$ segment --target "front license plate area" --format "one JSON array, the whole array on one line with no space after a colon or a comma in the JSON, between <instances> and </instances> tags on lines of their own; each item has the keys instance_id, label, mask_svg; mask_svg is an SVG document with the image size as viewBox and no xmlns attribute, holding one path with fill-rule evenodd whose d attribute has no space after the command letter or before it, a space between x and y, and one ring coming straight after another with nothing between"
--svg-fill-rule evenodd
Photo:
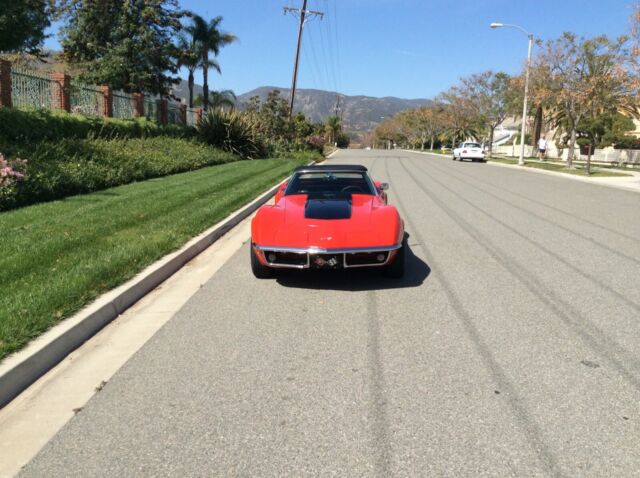
<instances>
[{"instance_id":1,"label":"front license plate area","mask_svg":"<svg viewBox=\"0 0 640 478\"><path fill-rule=\"evenodd\" d=\"M310 265L312 268L323 269L338 269L343 268L343 254L312 254L310 257Z\"/></svg>"}]
</instances>

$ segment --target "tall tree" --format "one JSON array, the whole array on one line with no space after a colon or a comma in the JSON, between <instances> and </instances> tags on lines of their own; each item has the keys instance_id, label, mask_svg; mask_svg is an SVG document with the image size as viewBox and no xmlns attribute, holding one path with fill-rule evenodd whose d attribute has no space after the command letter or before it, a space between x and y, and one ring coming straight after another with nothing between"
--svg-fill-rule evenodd
<instances>
[{"instance_id":1,"label":"tall tree","mask_svg":"<svg viewBox=\"0 0 640 478\"><path fill-rule=\"evenodd\" d=\"M488 131L490 156L492 146L495 128L504 121L508 113L509 75L502 72L494 72L489 70L482 73L472 75L461 80L461 91L464 97L467 99L478 118L479 125Z\"/></svg>"},{"instance_id":2,"label":"tall tree","mask_svg":"<svg viewBox=\"0 0 640 478\"><path fill-rule=\"evenodd\" d=\"M573 34L565 32L560 38L544 42L536 60L536 68L544 72L541 76L545 78L546 88L538 90L537 94L542 96L542 100L550 100L553 104L558 122L566 124L569 134L569 151L567 161L568 166L572 167L578 125L581 120L598 112L622 110L637 115L637 86L624 67L627 53L625 49L626 37L611 40L604 35L592 38L578 38Z\"/></svg>"},{"instance_id":3,"label":"tall tree","mask_svg":"<svg viewBox=\"0 0 640 478\"><path fill-rule=\"evenodd\" d=\"M452 149L455 148L455 144L458 139L475 138L477 134L478 112L474 110L468 99L464 94L459 86L453 86L435 98L443 105L446 129L452 144Z\"/></svg>"},{"instance_id":4,"label":"tall tree","mask_svg":"<svg viewBox=\"0 0 640 478\"><path fill-rule=\"evenodd\" d=\"M421 129L422 149L424 149L424 139L426 138L430 140L430 150L433 150L435 140L445 129L445 124L444 111L442 105L436 103L430 106L420 108L417 113L418 115L418 124Z\"/></svg>"},{"instance_id":5,"label":"tall tree","mask_svg":"<svg viewBox=\"0 0 640 478\"><path fill-rule=\"evenodd\" d=\"M377 126L374 132L376 142L383 143L383 147L390 149L394 144L402 143L407 140L406 136L404 134L403 129L397 117L390 117L392 118L387 118Z\"/></svg>"},{"instance_id":6,"label":"tall tree","mask_svg":"<svg viewBox=\"0 0 640 478\"><path fill-rule=\"evenodd\" d=\"M179 67L185 67L188 72L188 85L189 95L188 102L189 108L193 108L194 104L194 78L195 70L200 66L200 54L197 48L196 42L192 34L185 35L183 31L178 37L176 42L177 56L177 62Z\"/></svg>"},{"instance_id":7,"label":"tall tree","mask_svg":"<svg viewBox=\"0 0 640 478\"><path fill-rule=\"evenodd\" d=\"M337 116L329 116L325 122L325 130L331 145L333 146L335 144L337 136L342 130L342 126L340 118Z\"/></svg>"},{"instance_id":8,"label":"tall tree","mask_svg":"<svg viewBox=\"0 0 640 478\"><path fill-rule=\"evenodd\" d=\"M99 84L108 84L115 88L130 92L145 92L165 94L171 84L178 79L172 74L177 73L176 48L172 40L181 27L180 19L183 15L176 0L69 0L63 15L66 22L62 32L63 57L69 62L81 64L85 72L82 76L85 80Z\"/></svg>"},{"instance_id":9,"label":"tall tree","mask_svg":"<svg viewBox=\"0 0 640 478\"><path fill-rule=\"evenodd\" d=\"M0 9L0 52L19 52L37 53L45 37L44 31L50 24L50 0L3 0Z\"/></svg>"},{"instance_id":10,"label":"tall tree","mask_svg":"<svg viewBox=\"0 0 640 478\"><path fill-rule=\"evenodd\" d=\"M219 53L221 48L233 42L237 41L237 37L232 34L220 31L219 26L223 19L221 16L216 17L208 22L202 17L196 14L191 14L192 22L190 29L198 45L201 56L201 66L203 70L203 94L204 98L209 98L208 72L210 67L217 67L217 71L220 71L218 64L210 60L209 56L212 52L216 57ZM204 102L204 110L208 108L207 102Z\"/></svg>"}]
</instances>

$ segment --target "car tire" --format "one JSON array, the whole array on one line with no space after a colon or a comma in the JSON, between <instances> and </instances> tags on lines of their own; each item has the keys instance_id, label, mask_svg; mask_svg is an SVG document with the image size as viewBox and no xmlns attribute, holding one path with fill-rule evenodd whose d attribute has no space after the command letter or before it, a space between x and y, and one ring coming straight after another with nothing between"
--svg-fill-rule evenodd
<instances>
[{"instance_id":1,"label":"car tire","mask_svg":"<svg viewBox=\"0 0 640 478\"><path fill-rule=\"evenodd\" d=\"M251 268L253 273L256 278L261 279L265 279L273 277L274 270L267 266L262 265L259 260L255 253L253 246L250 246L251 264Z\"/></svg>"},{"instance_id":2,"label":"car tire","mask_svg":"<svg viewBox=\"0 0 640 478\"><path fill-rule=\"evenodd\" d=\"M452 157L452 160L455 161L456 159L455 153Z\"/></svg>"},{"instance_id":3,"label":"car tire","mask_svg":"<svg viewBox=\"0 0 640 478\"><path fill-rule=\"evenodd\" d=\"M386 266L384 270L384 274L386 277L398 279L404 277L405 265L405 254L406 244L404 241L402 247L398 250L396 255L393 261L390 265Z\"/></svg>"}]
</instances>

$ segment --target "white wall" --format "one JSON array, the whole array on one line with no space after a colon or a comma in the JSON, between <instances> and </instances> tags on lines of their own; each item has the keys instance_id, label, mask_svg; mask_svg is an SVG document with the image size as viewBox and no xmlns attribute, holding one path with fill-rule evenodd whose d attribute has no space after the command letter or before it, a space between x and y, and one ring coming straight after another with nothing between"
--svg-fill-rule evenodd
<instances>
[{"instance_id":1,"label":"white wall","mask_svg":"<svg viewBox=\"0 0 640 478\"><path fill-rule=\"evenodd\" d=\"M640 165L640 150L619 150L609 147L601 149L595 149L591 160L595 162L610 163L635 164ZM520 144L514 145L504 145L493 147L493 153L500 154L510 157L518 157L520 150ZM546 155L548 159L560 159L566 161L569 150L565 147L561 155L551 143ZM533 151L531 146L525 145L525 157L534 156L538 151ZM579 148L576 148L574 158L583 160L587 159L586 155L580 155Z\"/></svg>"}]
</instances>

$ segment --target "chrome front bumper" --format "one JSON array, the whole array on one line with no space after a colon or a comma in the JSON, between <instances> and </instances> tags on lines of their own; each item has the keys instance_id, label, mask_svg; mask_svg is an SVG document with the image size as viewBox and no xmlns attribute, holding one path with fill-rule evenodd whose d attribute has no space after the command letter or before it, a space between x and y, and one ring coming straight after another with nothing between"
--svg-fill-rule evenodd
<instances>
[{"instance_id":1,"label":"chrome front bumper","mask_svg":"<svg viewBox=\"0 0 640 478\"><path fill-rule=\"evenodd\" d=\"M313 267L322 268L346 268L369 267L378 267L387 265L391 260L393 256L392 252L401 248L403 244L398 244L391 246L356 248L325 249L321 248L300 248L269 246L263 246L252 244L255 250L263 254L266 264L270 267L279 268L308 269ZM273 262L269 260L269 252L277 257L278 253L283 253L296 255L300 256L295 264L279 262ZM361 263L354 263L354 261L348 259L366 259L366 254L375 254L377 253L386 255L384 260ZM320 258L323 262L327 262L336 257L341 257L341 261L334 265L325 266L316 262Z\"/></svg>"}]
</instances>

